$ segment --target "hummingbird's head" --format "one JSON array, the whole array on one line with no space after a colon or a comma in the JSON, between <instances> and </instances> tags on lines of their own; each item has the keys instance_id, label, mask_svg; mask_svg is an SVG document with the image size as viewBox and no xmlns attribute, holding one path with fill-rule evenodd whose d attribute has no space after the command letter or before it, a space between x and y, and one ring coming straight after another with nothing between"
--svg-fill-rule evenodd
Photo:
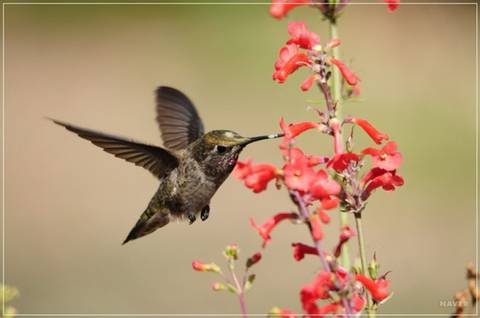
<instances>
[{"instance_id":1,"label":"hummingbird's head","mask_svg":"<svg viewBox=\"0 0 480 318\"><path fill-rule=\"evenodd\" d=\"M225 177L231 172L235 165L239 155L245 146L251 143L262 140L276 138L282 136L282 134L276 134L253 137L244 137L233 131L227 130L215 130L207 133L194 144L192 149L194 157L198 162L203 163L206 173L214 175L225 175Z\"/></svg>"}]
</instances>

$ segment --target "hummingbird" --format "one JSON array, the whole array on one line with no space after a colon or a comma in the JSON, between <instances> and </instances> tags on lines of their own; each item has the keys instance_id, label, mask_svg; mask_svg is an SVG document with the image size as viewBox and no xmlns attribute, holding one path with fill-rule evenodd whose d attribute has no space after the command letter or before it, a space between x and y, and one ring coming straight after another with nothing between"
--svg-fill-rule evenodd
<instances>
[{"instance_id":1,"label":"hummingbird","mask_svg":"<svg viewBox=\"0 0 480 318\"><path fill-rule=\"evenodd\" d=\"M193 103L183 92L171 87L162 86L157 88L155 92L156 110L156 120L159 126L164 148L80 127L55 119L50 120L85 139L109 153L146 169L159 180L159 186L146 208L121 245L133 240L145 236L166 225L172 220L188 220L189 224L193 224L199 214L202 221L208 220L210 209L210 200L232 171L242 150L248 145L257 141L281 137L281 133L254 137L244 137L231 130L215 130L205 133L203 123Z\"/></svg>"}]
</instances>

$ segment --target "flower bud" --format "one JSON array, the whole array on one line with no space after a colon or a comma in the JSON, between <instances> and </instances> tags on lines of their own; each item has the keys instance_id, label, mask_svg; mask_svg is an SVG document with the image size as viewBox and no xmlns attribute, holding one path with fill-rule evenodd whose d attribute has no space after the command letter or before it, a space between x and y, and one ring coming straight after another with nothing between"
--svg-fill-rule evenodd
<instances>
[{"instance_id":1,"label":"flower bud","mask_svg":"<svg viewBox=\"0 0 480 318\"><path fill-rule=\"evenodd\" d=\"M254 254L247 260L246 265L247 269L254 265L260 261L262 257L262 254L259 252L258 252Z\"/></svg>"},{"instance_id":2,"label":"flower bud","mask_svg":"<svg viewBox=\"0 0 480 318\"><path fill-rule=\"evenodd\" d=\"M232 258L235 260L239 259L238 258L239 249L237 244L231 244L227 246L226 245L224 252L224 256L227 258Z\"/></svg>"},{"instance_id":3,"label":"flower bud","mask_svg":"<svg viewBox=\"0 0 480 318\"><path fill-rule=\"evenodd\" d=\"M221 271L219 267L214 263L208 263L210 264L203 263L199 261L193 261L192 264L192 268L197 271L204 272L211 272L220 273Z\"/></svg>"}]
</instances>

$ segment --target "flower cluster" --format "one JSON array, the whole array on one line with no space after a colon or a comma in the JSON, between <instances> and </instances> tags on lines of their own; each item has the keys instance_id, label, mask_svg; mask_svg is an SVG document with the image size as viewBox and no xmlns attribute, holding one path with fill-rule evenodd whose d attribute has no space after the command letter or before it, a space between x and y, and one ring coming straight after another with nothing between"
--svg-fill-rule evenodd
<instances>
[{"instance_id":1,"label":"flower cluster","mask_svg":"<svg viewBox=\"0 0 480 318\"><path fill-rule=\"evenodd\" d=\"M403 178L397 173L404 159L395 141L390 140L389 135L379 130L366 119L352 116L342 118L338 108L344 98L359 94L359 76L340 60L336 53L341 42L339 38L333 38L323 45L318 34L309 30L304 22L288 22L289 37L279 51L278 57L274 64L273 80L281 84L285 83L289 76L301 68L306 69L310 72L300 86L301 90L307 91L316 83L326 102L326 112L315 108L316 120L287 124L282 117L279 124L284 136L279 148L284 163L279 166L268 163L255 163L250 159L238 161L233 174L255 193L266 191L270 183L274 183L277 189L284 188L295 206L292 210L287 209L277 213L260 224L250 217L250 224L262 239L261 248L265 249L272 240L272 233L278 225L287 223L306 225L311 238L311 243L292 242L293 258L299 262L306 257L317 257L322 267L315 275L312 281L303 285L299 292L304 317L322 317L328 315L359 316L364 309L368 313L375 312L378 306L391 296L386 274L379 276L376 255L368 264L368 269L360 219L368 201L377 189L392 191L404 184ZM320 2L309 0L273 0L270 10L271 15L280 19L295 7L306 5L317 8L334 26L339 13L348 1L330 2ZM245 316L244 292L247 288L247 282L253 281L247 273L249 268L261 259L260 251L248 259L242 285L233 271L233 261L237 259L238 248L230 246L226 255L233 280L214 284L213 290L229 290L239 295L242 312ZM296 139L309 130L328 136L332 141L332 151L319 155L306 154L296 143ZM324 228L330 223L331 215L336 208L341 212L341 224L337 244L331 249L324 248ZM356 240L359 247L361 267L351 266L344 260L349 258L347 246L351 240ZM354 143L353 131L356 126L371 138L371 144L358 149ZM194 262L192 266L196 270L214 272L225 278L219 267L212 263L208 264ZM298 316L289 309L274 307L268 314L273 317L293 318ZM385 0L393 11L398 5L398 0ZM352 229L348 223L348 217L354 217L356 230ZM344 133L349 128L351 133L344 143Z\"/></svg>"},{"instance_id":2,"label":"flower cluster","mask_svg":"<svg viewBox=\"0 0 480 318\"><path fill-rule=\"evenodd\" d=\"M278 57L274 65L275 70L271 77L280 83L284 83L289 76L300 68L305 67L309 69L310 73L300 87L303 92L309 90L315 81L320 82L326 82L331 74L330 68L334 66L340 71L346 83L352 87L352 90L358 91L359 77L354 73L341 61L331 56L332 49L340 45L341 41L335 38L330 40L323 48L320 44L320 38L316 33L309 31L304 22L289 22L288 27L288 32L290 37L279 51Z\"/></svg>"}]
</instances>

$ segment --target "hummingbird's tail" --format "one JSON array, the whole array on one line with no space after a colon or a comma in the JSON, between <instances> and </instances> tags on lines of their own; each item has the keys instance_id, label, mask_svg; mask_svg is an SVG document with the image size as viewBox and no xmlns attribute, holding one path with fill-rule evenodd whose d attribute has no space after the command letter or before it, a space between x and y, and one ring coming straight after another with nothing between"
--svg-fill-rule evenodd
<instances>
[{"instance_id":1,"label":"hummingbird's tail","mask_svg":"<svg viewBox=\"0 0 480 318\"><path fill-rule=\"evenodd\" d=\"M170 222L169 214L162 211L155 211L149 206L141 216L133 228L132 228L127 237L123 242L122 245L130 241L154 232L157 229L164 226Z\"/></svg>"}]
</instances>

